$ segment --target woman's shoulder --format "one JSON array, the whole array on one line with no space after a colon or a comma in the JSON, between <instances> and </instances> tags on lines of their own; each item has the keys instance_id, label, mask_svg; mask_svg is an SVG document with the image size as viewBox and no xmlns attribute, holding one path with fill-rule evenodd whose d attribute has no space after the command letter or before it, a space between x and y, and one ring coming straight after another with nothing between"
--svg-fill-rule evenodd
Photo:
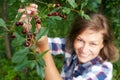
<instances>
[{"instance_id":1,"label":"woman's shoulder","mask_svg":"<svg viewBox=\"0 0 120 80\"><path fill-rule=\"evenodd\" d=\"M104 68L107 68L112 69L113 68L113 64L112 63L108 61L104 61L101 66Z\"/></svg>"},{"instance_id":2,"label":"woman's shoulder","mask_svg":"<svg viewBox=\"0 0 120 80\"><path fill-rule=\"evenodd\" d=\"M112 72L113 66L113 64L111 62L107 61L102 61L104 62L97 63L91 66L91 70L94 71L105 72L106 74L110 72Z\"/></svg>"}]
</instances>

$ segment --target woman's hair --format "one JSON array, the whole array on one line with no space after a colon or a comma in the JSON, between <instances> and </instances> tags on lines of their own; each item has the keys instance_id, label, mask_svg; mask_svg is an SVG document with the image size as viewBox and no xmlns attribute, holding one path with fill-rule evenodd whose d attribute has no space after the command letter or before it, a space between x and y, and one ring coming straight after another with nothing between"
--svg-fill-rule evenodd
<instances>
[{"instance_id":1,"label":"woman's hair","mask_svg":"<svg viewBox=\"0 0 120 80\"><path fill-rule=\"evenodd\" d=\"M77 36L87 29L90 29L98 32L101 31L103 32L103 42L104 46L101 50L99 54L103 60L113 61L117 58L118 54L117 56L117 51L115 46L113 42L113 35L111 31L107 20L106 17L101 14L97 13L93 13L95 14L91 14L89 15L90 19L88 20L83 18L79 16L78 15L74 22L70 32L67 38L66 49L68 50L72 50L73 48L73 44Z\"/></svg>"}]
</instances>

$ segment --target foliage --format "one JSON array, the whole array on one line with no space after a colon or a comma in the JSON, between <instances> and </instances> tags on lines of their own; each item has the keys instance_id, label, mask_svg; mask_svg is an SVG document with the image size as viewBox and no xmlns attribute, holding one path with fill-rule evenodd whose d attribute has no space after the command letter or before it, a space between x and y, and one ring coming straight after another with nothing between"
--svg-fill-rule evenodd
<instances>
[{"instance_id":1,"label":"foliage","mask_svg":"<svg viewBox=\"0 0 120 80\"><path fill-rule=\"evenodd\" d=\"M95 1L91 0L59 0L61 1L55 0L46 0L48 1L43 0L1 0L0 7L1 12L0 13L2 13L2 3L5 1L6 1L7 7L8 8L6 18L7 16L7 21L4 21L1 17L0 20L0 40L1 44L0 49L0 60L1 58L0 62L4 63L5 64L0 64L2 66L0 76L1 74L0 79L3 80L16 80L15 78L19 78L18 80L33 80L33 79L37 80L40 78L38 78L39 75L40 76L41 80L44 75L44 66L45 64L42 58L43 55L39 55L38 53L34 51L36 47L35 48L35 44L31 47L24 47L23 44L26 39L26 36L21 33L22 27L17 27L15 26L15 22L19 20L19 19L22 14L19 14L17 10L20 8L23 8L31 3L35 3L39 5L38 10L39 10L39 14L37 15L41 20L42 23L41 24L43 28L37 35L36 40L37 40L43 35L47 33L47 29L48 31L49 29L48 36L53 37L66 37L67 33L68 33L72 23L76 15L79 15L83 17L84 18L89 19L89 16L86 14L89 12L101 12L108 17L111 24L110 24L115 34L115 38L116 40L115 42L118 48L119 51L120 49L120 9L119 11L120 5L119 6L120 2L119 0L94 0ZM11 48L13 57L12 58L12 62L6 59L4 59L5 57L5 45L3 44L4 42L4 35L8 34L10 37L10 33L13 32L16 37L17 38L13 39L9 38L11 44ZM119 69L120 65L119 61L114 63L114 67L113 74L114 72L113 79L114 80L118 80L120 76L120 72ZM61 55L60 54L60 58L58 54L58 56L53 56L56 64L60 72L63 63L61 63L61 58L63 62L64 57ZM53 15L56 11L60 15ZM56 4L60 4L60 6L56 8ZM21 70L19 71L14 71L14 66L15 68L15 70ZM53 14L51 15L53 16L48 16L48 14ZM33 27L35 27L34 23L33 22ZM44 55L47 51L43 53ZM19 75L19 72L23 72L21 73ZM37 77L36 74L38 74L38 76ZM15 16L18 15L18 17ZM60 16L61 14L62 16L62 17ZM63 16L64 14L64 18Z\"/></svg>"}]
</instances>

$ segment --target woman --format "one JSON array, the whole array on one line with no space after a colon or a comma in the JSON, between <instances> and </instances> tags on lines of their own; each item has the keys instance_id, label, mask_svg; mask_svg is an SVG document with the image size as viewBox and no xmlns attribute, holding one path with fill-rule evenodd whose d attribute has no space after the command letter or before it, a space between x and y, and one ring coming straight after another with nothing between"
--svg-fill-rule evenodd
<instances>
[{"instance_id":1,"label":"woman","mask_svg":"<svg viewBox=\"0 0 120 80\"><path fill-rule=\"evenodd\" d=\"M112 73L113 67L111 61L113 61L116 59L117 55L116 49L113 43L113 39L112 34L110 31L110 29L106 17L101 14L97 14L90 14L90 20L87 20L83 18L79 17L76 19L68 36L66 40L65 39L55 38L47 38L47 36L42 37L38 42L37 47L39 53L40 53L46 50L51 50L51 53L50 51L46 54L43 57L46 63L46 67L45 72L46 70L46 75L45 80L112 80ZM50 53L56 54L63 53L65 54L65 61L62 69L61 76L58 72L58 70L57 70L51 55Z\"/></svg>"}]
</instances>

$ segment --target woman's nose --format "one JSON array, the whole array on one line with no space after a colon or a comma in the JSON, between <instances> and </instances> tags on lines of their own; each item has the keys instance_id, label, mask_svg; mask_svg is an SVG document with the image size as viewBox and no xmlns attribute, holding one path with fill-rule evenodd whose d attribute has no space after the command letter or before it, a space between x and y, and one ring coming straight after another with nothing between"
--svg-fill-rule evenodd
<instances>
[{"instance_id":1,"label":"woman's nose","mask_svg":"<svg viewBox=\"0 0 120 80\"><path fill-rule=\"evenodd\" d=\"M87 44L83 44L80 49L82 49L80 50L84 53L88 51L89 49Z\"/></svg>"}]
</instances>

